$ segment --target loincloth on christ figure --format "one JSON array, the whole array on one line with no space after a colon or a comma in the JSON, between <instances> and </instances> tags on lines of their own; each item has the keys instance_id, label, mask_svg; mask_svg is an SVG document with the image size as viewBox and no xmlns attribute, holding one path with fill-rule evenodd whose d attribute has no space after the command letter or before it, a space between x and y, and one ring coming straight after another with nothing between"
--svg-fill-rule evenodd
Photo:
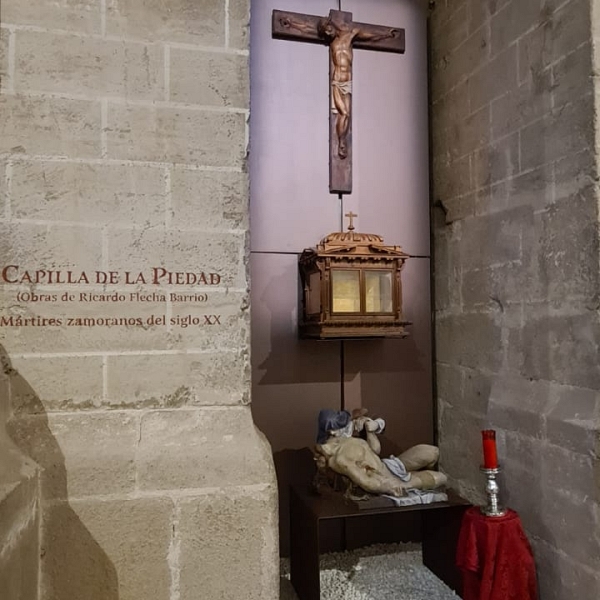
<instances>
[{"instance_id":1,"label":"loincloth on christ figure","mask_svg":"<svg viewBox=\"0 0 600 600\"><path fill-rule=\"evenodd\" d=\"M343 96L352 95L352 80L344 81L337 81L333 80L331 83L332 89L334 88L338 90ZM336 108L334 99L332 93L331 98L331 110L336 113L338 112Z\"/></svg>"},{"instance_id":2,"label":"loincloth on christ figure","mask_svg":"<svg viewBox=\"0 0 600 600\"><path fill-rule=\"evenodd\" d=\"M331 83L332 87L338 89L343 95L347 95L352 93L352 80L344 81L337 81L333 80Z\"/></svg>"}]
</instances>

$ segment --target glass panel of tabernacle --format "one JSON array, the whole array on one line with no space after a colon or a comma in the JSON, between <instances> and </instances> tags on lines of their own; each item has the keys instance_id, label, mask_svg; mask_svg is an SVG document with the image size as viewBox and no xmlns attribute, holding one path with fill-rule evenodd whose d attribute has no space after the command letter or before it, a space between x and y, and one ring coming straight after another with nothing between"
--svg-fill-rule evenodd
<instances>
[{"instance_id":1,"label":"glass panel of tabernacle","mask_svg":"<svg viewBox=\"0 0 600 600\"><path fill-rule=\"evenodd\" d=\"M392 271L365 271L366 305L365 309L367 313L393 313L392 290Z\"/></svg>"},{"instance_id":2,"label":"glass panel of tabernacle","mask_svg":"<svg viewBox=\"0 0 600 600\"><path fill-rule=\"evenodd\" d=\"M356 270L341 270L331 269L332 287L332 313L360 313L360 271Z\"/></svg>"}]
</instances>

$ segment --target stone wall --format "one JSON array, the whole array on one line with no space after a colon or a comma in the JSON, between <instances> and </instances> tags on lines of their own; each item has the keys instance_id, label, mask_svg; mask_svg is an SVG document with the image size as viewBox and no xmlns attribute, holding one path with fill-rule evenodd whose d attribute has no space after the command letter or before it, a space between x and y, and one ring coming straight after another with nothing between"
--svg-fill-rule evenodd
<instances>
[{"instance_id":1,"label":"stone wall","mask_svg":"<svg viewBox=\"0 0 600 600\"><path fill-rule=\"evenodd\" d=\"M507 503L518 511L533 543L539 572L542 600L597 599L600 595L600 506L598 449L600 369L599 282L598 139L595 124L592 36L589 0L436 0L431 20L435 276L438 402L442 466L469 497L480 500L483 483L478 470L481 454L480 431L485 425L498 429Z\"/></svg>"},{"instance_id":2,"label":"stone wall","mask_svg":"<svg viewBox=\"0 0 600 600\"><path fill-rule=\"evenodd\" d=\"M247 257L248 193L246 150L248 135L248 2L244 0L60 0L3 0L1 9L0 74L0 264L10 267L0 286L1 352L5 367L0 400L5 417L0 422L0 440L13 454L0 451L0 540L14 540L0 556L0 567L18 564L22 574L0 579L2 600L37 597L19 587L24 580L37 589L37 540L29 525L38 519L37 464L41 469L40 599L185 600L196 598L276 598L278 593L276 487L269 446L253 425L249 404L249 331ZM187 286L174 275L153 282L154 269L208 275L208 285ZM73 273L73 283L48 280L33 285L24 274L41 269ZM170 294L198 294L182 301Z\"/></svg>"}]
</instances>

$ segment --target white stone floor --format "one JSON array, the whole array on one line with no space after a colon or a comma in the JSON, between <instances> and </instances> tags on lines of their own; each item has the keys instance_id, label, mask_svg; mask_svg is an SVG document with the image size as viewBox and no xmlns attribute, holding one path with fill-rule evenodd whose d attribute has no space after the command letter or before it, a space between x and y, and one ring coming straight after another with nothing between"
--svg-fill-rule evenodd
<instances>
[{"instance_id":1,"label":"white stone floor","mask_svg":"<svg viewBox=\"0 0 600 600\"><path fill-rule=\"evenodd\" d=\"M390 545L377 545L351 552L326 554L321 557L321 600L455 600L460 598L422 564L420 547L416 544L392 544ZM289 578L289 560L281 559L281 600L298 600Z\"/></svg>"}]
</instances>

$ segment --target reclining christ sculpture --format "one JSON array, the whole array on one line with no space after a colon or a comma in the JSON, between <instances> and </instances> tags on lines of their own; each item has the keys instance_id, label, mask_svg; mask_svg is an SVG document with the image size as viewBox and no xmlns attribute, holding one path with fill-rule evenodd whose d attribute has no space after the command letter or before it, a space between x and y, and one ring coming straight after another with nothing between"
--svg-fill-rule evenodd
<instances>
[{"instance_id":1,"label":"reclining christ sculpture","mask_svg":"<svg viewBox=\"0 0 600 600\"><path fill-rule=\"evenodd\" d=\"M328 430L329 436L326 442L315 445L315 457L318 467L321 471L327 468L346 477L366 492L397 497L406 496L410 490L434 490L446 485L447 479L445 474L431 470L439 458L439 449L435 446L424 444L417 445L404 452L399 456L382 459L378 456L381 447L376 434L382 430L385 425L382 419L374 420L367 418L362 414L351 420L352 427L344 424L338 429ZM320 411L320 440L324 439L322 433L323 412L331 414L338 411ZM354 437L353 433L364 430L367 438ZM337 415L350 414L345 411L339 411Z\"/></svg>"}]
</instances>

